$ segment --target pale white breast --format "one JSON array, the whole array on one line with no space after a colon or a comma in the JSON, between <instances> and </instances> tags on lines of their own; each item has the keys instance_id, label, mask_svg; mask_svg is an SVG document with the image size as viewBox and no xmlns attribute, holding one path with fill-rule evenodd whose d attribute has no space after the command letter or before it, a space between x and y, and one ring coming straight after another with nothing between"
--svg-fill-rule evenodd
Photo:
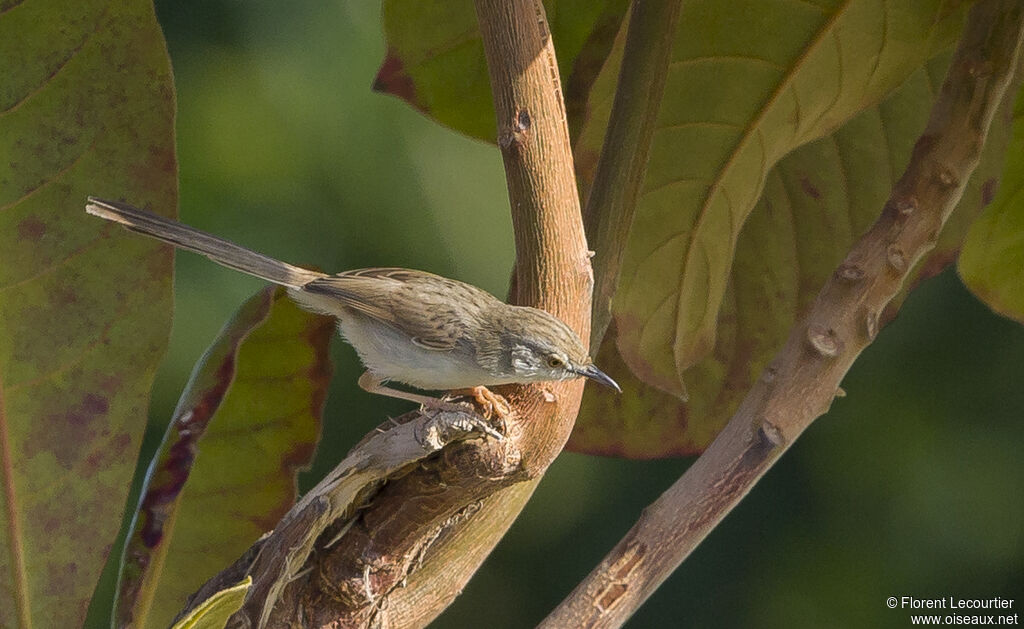
<instances>
[{"instance_id":1,"label":"pale white breast","mask_svg":"<svg viewBox=\"0 0 1024 629\"><path fill-rule=\"evenodd\" d=\"M479 367L470 352L460 345L449 351L437 351L424 348L411 342L409 338L388 325L355 316L347 316L338 319L338 327L341 334L356 350L367 369L380 379L404 383L424 390L446 390L506 383L506 378L496 378Z\"/></svg>"}]
</instances>

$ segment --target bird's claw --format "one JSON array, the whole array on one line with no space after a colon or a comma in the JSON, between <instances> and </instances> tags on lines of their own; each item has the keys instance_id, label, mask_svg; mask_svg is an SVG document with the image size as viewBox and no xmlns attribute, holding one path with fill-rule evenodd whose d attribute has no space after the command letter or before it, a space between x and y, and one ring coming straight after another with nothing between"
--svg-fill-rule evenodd
<instances>
[{"instance_id":1,"label":"bird's claw","mask_svg":"<svg viewBox=\"0 0 1024 629\"><path fill-rule=\"evenodd\" d=\"M507 428L507 420L512 416L512 409L508 402L500 395L492 392L484 386L477 386L472 388L456 392L442 401L440 406L449 410L468 413L481 418L487 423L497 419L499 430L487 425L483 431L500 439ZM462 399L458 402L453 401Z\"/></svg>"},{"instance_id":2,"label":"bird's claw","mask_svg":"<svg viewBox=\"0 0 1024 629\"><path fill-rule=\"evenodd\" d=\"M510 416L512 412L511 407L505 398L499 394L494 393L482 385L470 389L470 394L479 407L483 410L484 417L488 419L495 418L504 421Z\"/></svg>"}]
</instances>

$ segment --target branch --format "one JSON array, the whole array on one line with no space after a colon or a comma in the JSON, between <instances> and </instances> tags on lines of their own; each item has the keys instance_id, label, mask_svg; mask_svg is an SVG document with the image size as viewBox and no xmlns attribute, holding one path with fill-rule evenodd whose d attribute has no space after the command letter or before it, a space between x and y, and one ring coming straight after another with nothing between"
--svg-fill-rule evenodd
<instances>
[{"instance_id":1,"label":"branch","mask_svg":"<svg viewBox=\"0 0 1024 629\"><path fill-rule=\"evenodd\" d=\"M506 172L517 253L511 302L544 309L565 321L583 338L587 338L590 326L590 300L593 278L582 221L556 57L541 0L475 0L475 5L488 66L497 119L498 141ZM584 384L580 380L509 388L507 395L521 415L529 418L526 434L522 435L523 467L531 477L542 474L561 450L570 433L578 410Z\"/></svg>"},{"instance_id":2,"label":"branch","mask_svg":"<svg viewBox=\"0 0 1024 629\"><path fill-rule=\"evenodd\" d=\"M897 293L911 268L931 249L978 162L994 112L1001 101L1017 61L1022 34L1022 8L1016 0L985 0L975 5L923 135L917 141L908 168L897 183L879 219L855 245L821 291L806 318L794 328L788 340L713 444L664 495L646 509L632 529L540 627L616 627L622 624L742 498L810 423L828 410L841 381L858 355L877 335L879 314Z\"/></svg>"},{"instance_id":3,"label":"branch","mask_svg":"<svg viewBox=\"0 0 1024 629\"><path fill-rule=\"evenodd\" d=\"M334 472L298 503L272 532L196 594L190 608L242 573L253 576L253 584L243 608L231 618L228 627L381 626L421 627L431 621L453 600L523 507L537 481L564 446L578 411L584 382L578 381L498 388L511 404L515 415L506 422L504 438L424 439L433 418L414 412L359 443ZM505 162L517 249L513 302L542 308L560 317L585 338L589 331L592 274L583 229L556 60L541 0L477 0L476 9L489 67L498 123L498 143Z\"/></svg>"},{"instance_id":4,"label":"branch","mask_svg":"<svg viewBox=\"0 0 1024 629\"><path fill-rule=\"evenodd\" d=\"M408 473L411 467L418 464L429 465L429 458L458 441L483 435L492 429L473 414L442 412L429 416L419 413L409 413L378 427L361 441L338 466L303 497L282 519L271 534L260 539L233 564L205 584L192 596L178 620L218 592L232 586L247 575L254 577L244 614L236 615L231 626L264 626L274 607L284 596L284 588L300 579L314 553L320 554L323 561L337 563L342 552L331 554L330 550L355 526L358 513L380 499L378 492L385 484ZM409 570L401 561L395 561L387 568L393 571ZM341 596L351 584L341 579L335 596ZM360 589L370 589L360 582Z\"/></svg>"},{"instance_id":5,"label":"branch","mask_svg":"<svg viewBox=\"0 0 1024 629\"><path fill-rule=\"evenodd\" d=\"M656 121L663 95L673 42L676 34L682 0L633 0L624 52L608 127L584 215L586 230L590 244L595 252L593 260L595 283L590 347L594 352L599 347L611 319L611 300L616 289L627 239L645 176Z\"/></svg>"}]
</instances>

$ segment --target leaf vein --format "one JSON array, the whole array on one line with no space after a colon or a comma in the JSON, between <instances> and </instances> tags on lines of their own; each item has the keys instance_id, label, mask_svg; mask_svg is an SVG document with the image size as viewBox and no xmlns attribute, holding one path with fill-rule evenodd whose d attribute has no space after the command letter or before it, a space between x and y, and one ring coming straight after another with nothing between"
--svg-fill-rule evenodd
<instances>
[{"instance_id":1,"label":"leaf vein","mask_svg":"<svg viewBox=\"0 0 1024 629\"><path fill-rule=\"evenodd\" d=\"M671 179L654 187L645 190L641 197L642 198L671 186L682 184L706 184L706 178L696 177L682 177Z\"/></svg>"},{"instance_id":2,"label":"leaf vein","mask_svg":"<svg viewBox=\"0 0 1024 629\"><path fill-rule=\"evenodd\" d=\"M19 621L23 629L30 629L32 625L31 621L29 591L24 549L22 545L17 495L14 479L13 459L2 378L0 378L0 464L3 476L3 491L7 508L6 515L8 522L8 550L11 559L10 570Z\"/></svg>"},{"instance_id":3,"label":"leaf vein","mask_svg":"<svg viewBox=\"0 0 1024 629\"><path fill-rule=\"evenodd\" d=\"M80 161L96 147L99 137L99 133L88 146L68 164L49 176L43 179L34 187L29 189L19 198L5 205L0 206L0 212L6 211L30 198L35 194L49 185L55 183L60 180L71 170L80 163Z\"/></svg>"},{"instance_id":4,"label":"leaf vein","mask_svg":"<svg viewBox=\"0 0 1024 629\"><path fill-rule=\"evenodd\" d=\"M13 384L8 386L8 391L16 391L31 387L63 373L71 369L83 361L87 356L91 352L108 340L108 333L113 326L128 309L128 301L124 300L99 332L96 338L85 346L71 359L29 380Z\"/></svg>"},{"instance_id":5,"label":"leaf vein","mask_svg":"<svg viewBox=\"0 0 1024 629\"><path fill-rule=\"evenodd\" d=\"M43 90L62 72L81 51L106 22L107 12L112 2L108 1L98 18L92 30L86 33L84 38L68 53L34 89L30 90L19 100L11 104L7 109L0 111L0 117L13 113Z\"/></svg>"},{"instance_id":6,"label":"leaf vein","mask_svg":"<svg viewBox=\"0 0 1024 629\"><path fill-rule=\"evenodd\" d=\"M28 283L36 281L60 269L72 260L93 250L106 239L102 237L98 237L85 243L65 256L40 269L35 273L10 284L0 286L0 292L16 288Z\"/></svg>"},{"instance_id":7,"label":"leaf vein","mask_svg":"<svg viewBox=\"0 0 1024 629\"><path fill-rule=\"evenodd\" d=\"M890 23L890 8L888 0L881 0L882 8L882 28L880 36L881 40L874 64L868 76L867 85L871 86L874 81L881 64L882 58L888 48Z\"/></svg>"},{"instance_id":8,"label":"leaf vein","mask_svg":"<svg viewBox=\"0 0 1024 629\"><path fill-rule=\"evenodd\" d=\"M682 302L685 297L683 279L686 274L686 270L692 266L692 258L694 246L703 232L703 227L711 206L711 201L724 183L726 177L734 166L753 135L752 130L757 130L782 93L789 89L798 73L798 69L807 63L812 53L822 45L825 38L834 33L838 19L843 15L852 0L848 0L838 8L823 26L820 32L794 61L782 82L769 97L751 121L709 187L703 203L698 212L697 221L691 232L684 259L684 269L678 284L678 312L683 312ZM704 314L709 310L705 305ZM764 173L760 176L763 182Z\"/></svg>"},{"instance_id":9,"label":"leaf vein","mask_svg":"<svg viewBox=\"0 0 1024 629\"><path fill-rule=\"evenodd\" d=\"M764 65L780 71L784 71L788 68L772 60L751 55L743 55L731 54L729 55L707 55L671 61L668 66L670 70L681 67L711 63L735 61L740 61L756 63Z\"/></svg>"},{"instance_id":10,"label":"leaf vein","mask_svg":"<svg viewBox=\"0 0 1024 629\"><path fill-rule=\"evenodd\" d=\"M854 204L851 197L852 193L850 185L850 178L842 149L835 134L831 134L829 138L834 148L837 158L837 162L839 173L842 179L841 186L846 206L845 214L847 218L851 242L858 237L856 226L854 220L852 209Z\"/></svg>"}]
</instances>

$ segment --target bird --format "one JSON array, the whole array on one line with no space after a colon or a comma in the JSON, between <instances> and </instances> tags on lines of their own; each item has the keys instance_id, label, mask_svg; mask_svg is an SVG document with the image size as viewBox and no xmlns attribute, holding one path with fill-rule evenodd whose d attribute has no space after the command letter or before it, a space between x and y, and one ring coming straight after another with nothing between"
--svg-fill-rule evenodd
<instances>
[{"instance_id":1,"label":"bird","mask_svg":"<svg viewBox=\"0 0 1024 629\"><path fill-rule=\"evenodd\" d=\"M204 255L219 264L285 287L289 296L303 309L336 318L339 333L355 350L366 369L357 382L367 392L414 402L430 409L455 410L449 398L444 399L388 387L392 381L425 391L446 391L475 398L488 417L493 413L503 418L511 411L503 398L489 391L490 386L587 378L621 392L619 385L594 364L578 335L559 318L541 309L507 304L482 289L463 282L418 270L388 267L357 269L331 275L288 264L195 228L120 201L88 197L86 212L180 248Z\"/></svg>"}]
</instances>

